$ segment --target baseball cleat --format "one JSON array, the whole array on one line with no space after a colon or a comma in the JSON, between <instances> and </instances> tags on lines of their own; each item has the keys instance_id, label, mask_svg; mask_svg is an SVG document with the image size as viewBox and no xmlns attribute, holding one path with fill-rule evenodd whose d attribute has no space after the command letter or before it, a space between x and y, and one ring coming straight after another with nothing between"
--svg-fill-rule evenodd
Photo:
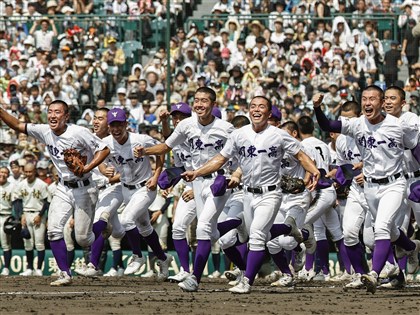
<instances>
[{"instance_id":1,"label":"baseball cleat","mask_svg":"<svg viewBox=\"0 0 420 315\"><path fill-rule=\"evenodd\" d=\"M351 281L353 279L353 275L349 274L346 270L340 274L330 278L330 281L337 282L347 281Z\"/></svg>"},{"instance_id":2,"label":"baseball cleat","mask_svg":"<svg viewBox=\"0 0 420 315\"><path fill-rule=\"evenodd\" d=\"M398 277L394 277L394 278L387 279L383 279L385 280L379 287L383 289L389 289L393 290L402 289L405 287L405 279L399 279Z\"/></svg>"},{"instance_id":3,"label":"baseball cleat","mask_svg":"<svg viewBox=\"0 0 420 315\"><path fill-rule=\"evenodd\" d=\"M168 277L168 279L170 282L177 283L184 281L190 274L184 270L182 266L179 273L173 276Z\"/></svg>"},{"instance_id":4,"label":"baseball cleat","mask_svg":"<svg viewBox=\"0 0 420 315\"><path fill-rule=\"evenodd\" d=\"M414 240L412 241L416 244L416 248L410 253L409 252L407 263L407 273L411 274L415 274L417 271L419 267L419 259L418 255L420 250L420 241L418 240Z\"/></svg>"},{"instance_id":5,"label":"baseball cleat","mask_svg":"<svg viewBox=\"0 0 420 315\"><path fill-rule=\"evenodd\" d=\"M33 270L31 269L26 269L25 271L20 273L19 275L22 276L33 276Z\"/></svg>"},{"instance_id":6,"label":"baseball cleat","mask_svg":"<svg viewBox=\"0 0 420 315\"><path fill-rule=\"evenodd\" d=\"M86 267L86 268L83 275L87 277L96 277L100 275L100 273L95 266L91 263L89 263Z\"/></svg>"},{"instance_id":7,"label":"baseball cleat","mask_svg":"<svg viewBox=\"0 0 420 315\"><path fill-rule=\"evenodd\" d=\"M354 289L360 289L364 287L364 285L362 281L361 280L361 274L358 273L354 275L353 279L354 280L349 283L345 285L345 288Z\"/></svg>"},{"instance_id":8,"label":"baseball cleat","mask_svg":"<svg viewBox=\"0 0 420 315\"><path fill-rule=\"evenodd\" d=\"M276 287L288 287L293 286L293 279L292 275L288 274L283 274L283 276L278 280L272 283L271 282L271 286Z\"/></svg>"},{"instance_id":9,"label":"baseball cleat","mask_svg":"<svg viewBox=\"0 0 420 315\"><path fill-rule=\"evenodd\" d=\"M236 294L249 294L251 291L251 286L249 283L249 279L246 277L242 277L241 281L235 286L229 289L229 292Z\"/></svg>"},{"instance_id":10,"label":"baseball cleat","mask_svg":"<svg viewBox=\"0 0 420 315\"><path fill-rule=\"evenodd\" d=\"M159 266L159 271L157 275L157 280L160 281L165 281L169 276L169 268L173 260L173 256L169 254L166 254L166 258L164 261L160 260L157 261L157 265Z\"/></svg>"},{"instance_id":11,"label":"baseball cleat","mask_svg":"<svg viewBox=\"0 0 420 315\"><path fill-rule=\"evenodd\" d=\"M66 286L71 284L72 282L72 278L71 276L67 274L67 272L62 271L58 279L50 283L50 286Z\"/></svg>"},{"instance_id":12,"label":"baseball cleat","mask_svg":"<svg viewBox=\"0 0 420 315\"><path fill-rule=\"evenodd\" d=\"M239 276L243 274L243 272L238 268L233 269L235 270L229 270L224 273L227 279L231 281L236 280L238 277Z\"/></svg>"},{"instance_id":13,"label":"baseball cleat","mask_svg":"<svg viewBox=\"0 0 420 315\"><path fill-rule=\"evenodd\" d=\"M311 281L314 277L316 274L314 270L313 269L307 270L304 267L302 270L298 272L298 280L305 281Z\"/></svg>"},{"instance_id":14,"label":"baseball cleat","mask_svg":"<svg viewBox=\"0 0 420 315\"><path fill-rule=\"evenodd\" d=\"M221 277L221 273L217 270L215 270L212 274L208 275L208 278L219 278Z\"/></svg>"},{"instance_id":15,"label":"baseball cleat","mask_svg":"<svg viewBox=\"0 0 420 315\"><path fill-rule=\"evenodd\" d=\"M391 264L391 263L387 261L385 264L385 265L381 271L379 278L387 278L391 277L396 276L398 275L400 271L398 265L396 264Z\"/></svg>"},{"instance_id":16,"label":"baseball cleat","mask_svg":"<svg viewBox=\"0 0 420 315\"><path fill-rule=\"evenodd\" d=\"M284 224L288 225L291 227L291 231L289 234L289 236L291 236L299 243L303 242L303 236L300 230L297 228L296 223L294 218L289 216L285 219Z\"/></svg>"},{"instance_id":17,"label":"baseball cleat","mask_svg":"<svg viewBox=\"0 0 420 315\"><path fill-rule=\"evenodd\" d=\"M43 276L43 273L41 269L37 269L33 271L33 276Z\"/></svg>"},{"instance_id":18,"label":"baseball cleat","mask_svg":"<svg viewBox=\"0 0 420 315\"><path fill-rule=\"evenodd\" d=\"M110 222L109 223L109 219L110 213L108 212L103 212L100 216L99 220L101 220L107 223L107 227L101 233L101 234L104 239L108 239L110 235L111 237L112 231L112 226Z\"/></svg>"},{"instance_id":19,"label":"baseball cleat","mask_svg":"<svg viewBox=\"0 0 420 315\"><path fill-rule=\"evenodd\" d=\"M117 277L118 275L118 273L116 269L112 267L108 272L104 274L104 277Z\"/></svg>"},{"instance_id":20,"label":"baseball cleat","mask_svg":"<svg viewBox=\"0 0 420 315\"><path fill-rule=\"evenodd\" d=\"M377 286L377 280L378 276L376 272L375 271L371 271L370 273L363 275L362 274L361 280L366 287L367 292L369 292L373 294L376 292Z\"/></svg>"},{"instance_id":21,"label":"baseball cleat","mask_svg":"<svg viewBox=\"0 0 420 315\"><path fill-rule=\"evenodd\" d=\"M185 280L177 284L184 292L194 292L198 291L198 283L196 277L193 275L189 275Z\"/></svg>"},{"instance_id":22,"label":"baseball cleat","mask_svg":"<svg viewBox=\"0 0 420 315\"><path fill-rule=\"evenodd\" d=\"M328 281L330 280L330 276L329 274L325 274L321 271L317 273L312 279L314 281L318 281L323 282Z\"/></svg>"},{"instance_id":23,"label":"baseball cleat","mask_svg":"<svg viewBox=\"0 0 420 315\"><path fill-rule=\"evenodd\" d=\"M309 234L308 239L303 241L303 244L304 242L306 248L306 252L309 254L314 254L316 249L316 241L314 235L313 227L311 224L308 224L304 225L303 229L307 230Z\"/></svg>"},{"instance_id":24,"label":"baseball cleat","mask_svg":"<svg viewBox=\"0 0 420 315\"><path fill-rule=\"evenodd\" d=\"M298 271L302 270L305 265L306 259L306 250L304 249L303 248L300 252L294 251L294 257L293 268L295 272L300 272Z\"/></svg>"},{"instance_id":25,"label":"baseball cleat","mask_svg":"<svg viewBox=\"0 0 420 315\"><path fill-rule=\"evenodd\" d=\"M10 274L10 270L7 268L3 268L3 269L0 275L3 276L9 276Z\"/></svg>"},{"instance_id":26,"label":"baseball cleat","mask_svg":"<svg viewBox=\"0 0 420 315\"><path fill-rule=\"evenodd\" d=\"M83 276L85 276L85 273L87 269L87 265L83 263L81 267L75 268L75 270L74 270L76 274ZM59 271L58 276L62 275L61 274L61 271Z\"/></svg>"},{"instance_id":27,"label":"baseball cleat","mask_svg":"<svg viewBox=\"0 0 420 315\"><path fill-rule=\"evenodd\" d=\"M128 275L133 274L139 271L142 266L146 263L146 261L144 257L139 257L138 255L134 254L133 254L128 265L124 272L124 275Z\"/></svg>"}]
</instances>

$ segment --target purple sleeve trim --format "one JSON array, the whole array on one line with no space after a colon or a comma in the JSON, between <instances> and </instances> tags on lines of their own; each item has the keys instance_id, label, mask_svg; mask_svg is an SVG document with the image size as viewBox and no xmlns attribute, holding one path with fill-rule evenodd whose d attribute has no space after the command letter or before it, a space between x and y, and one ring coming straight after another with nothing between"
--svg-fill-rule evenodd
<instances>
[{"instance_id":1,"label":"purple sleeve trim","mask_svg":"<svg viewBox=\"0 0 420 315\"><path fill-rule=\"evenodd\" d=\"M337 121L329 120L322 111L320 107L317 107L314 109L317 120L320 127L323 131L341 133L342 124L341 121Z\"/></svg>"},{"instance_id":2,"label":"purple sleeve trim","mask_svg":"<svg viewBox=\"0 0 420 315\"><path fill-rule=\"evenodd\" d=\"M420 164L420 144L418 143L415 148L411 149L411 151L414 157L416 158L417 162L419 162Z\"/></svg>"}]
</instances>

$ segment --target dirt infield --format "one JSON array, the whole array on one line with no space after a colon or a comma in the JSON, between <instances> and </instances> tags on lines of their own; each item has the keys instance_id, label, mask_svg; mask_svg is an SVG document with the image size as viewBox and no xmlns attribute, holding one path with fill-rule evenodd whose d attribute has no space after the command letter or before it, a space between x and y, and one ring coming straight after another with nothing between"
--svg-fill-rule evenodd
<instances>
[{"instance_id":1,"label":"dirt infield","mask_svg":"<svg viewBox=\"0 0 420 315\"><path fill-rule=\"evenodd\" d=\"M312 284L299 284L292 288L270 288L268 283L258 279L251 295L233 295L227 291L228 287L224 279L204 279L199 291L195 293L185 293L179 290L176 284L166 283L157 283L153 280L136 277L110 278L102 278L91 279L75 277L72 287L52 288L48 285L52 277L0 277L0 314L129 314L322 314L401 314L420 315L420 283L411 284L405 290L391 291L378 290L374 296L363 291L343 291L342 284L336 283Z\"/></svg>"}]
</instances>

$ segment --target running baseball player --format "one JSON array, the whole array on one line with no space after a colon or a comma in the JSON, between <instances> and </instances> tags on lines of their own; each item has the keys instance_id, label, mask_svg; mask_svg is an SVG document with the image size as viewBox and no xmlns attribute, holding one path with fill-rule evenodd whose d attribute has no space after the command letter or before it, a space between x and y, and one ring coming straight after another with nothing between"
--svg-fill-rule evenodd
<instances>
[{"instance_id":1,"label":"running baseball player","mask_svg":"<svg viewBox=\"0 0 420 315\"><path fill-rule=\"evenodd\" d=\"M390 115L383 116L381 112L384 100L384 93L379 87L371 85L362 92L362 116L358 118L344 118L340 121L331 121L327 119L320 108L322 101L322 94L316 94L313 99L316 116L321 128L326 131L338 132L354 137L363 161L363 172L365 177L364 192L374 223L375 248L372 260L372 271L367 274L362 275L362 282L367 286L367 291L372 293L376 291L378 275L384 266L391 248L391 242L400 247L413 259L418 261L418 253L420 249L420 240L410 241L404 232L398 229L395 221L406 191L406 179L403 173L403 162L404 148L411 149L416 160L420 160L420 147L418 143L419 134L418 129L412 127Z\"/></svg>"},{"instance_id":2,"label":"running baseball player","mask_svg":"<svg viewBox=\"0 0 420 315\"><path fill-rule=\"evenodd\" d=\"M233 126L229 123L213 116L212 111L216 103L216 95L214 91L207 87L200 87L195 93L193 109L197 116L182 120L177 126L171 136L163 143L150 148L139 147L136 151L138 157L145 155L165 154L175 147L188 141L192 167L193 169L197 169L222 150L227 140L229 135L233 130ZM210 187L218 173L211 174L209 173L193 182L194 198L196 202L198 223L197 224L197 236L198 244L195 257L193 274L188 276L184 281L178 284L184 291L197 291L199 283L211 250L211 241L219 239L219 233L217 229L217 220L230 194L228 192L222 196L213 197ZM218 172L227 174L227 169L228 165L226 164L223 170Z\"/></svg>"},{"instance_id":3,"label":"running baseball player","mask_svg":"<svg viewBox=\"0 0 420 315\"><path fill-rule=\"evenodd\" d=\"M45 214L49 207L51 199L48 189L48 185L36 176L36 169L34 164L28 162L24 168L25 179L17 185L17 200L21 200L22 204L23 214L21 218L22 230L27 229L30 233L28 237L24 237L24 245L26 253L27 263L27 269L19 275L25 276L43 276L42 267L45 256L45 244L46 218ZM36 270L34 270L34 255L33 251L35 245L38 259Z\"/></svg>"},{"instance_id":4,"label":"running baseball player","mask_svg":"<svg viewBox=\"0 0 420 315\"><path fill-rule=\"evenodd\" d=\"M77 270L76 272L85 276L98 276L99 257L104 245L104 237L100 232L104 231L108 221L112 223L114 237L118 238L126 235L133 253L131 260L124 272L126 275L136 273L146 262L141 252L140 243L142 237L153 251L157 258L160 269L157 280L166 280L169 274L169 266L173 258L169 255L165 254L160 244L158 235L151 225L148 211L148 207L152 204L156 196L157 180L162 168L163 163L161 155L156 157L156 170L153 176L149 158L145 157L137 158L133 156L133 149L139 146L150 147L158 142L149 136L127 132L127 122L125 110L114 108L108 112L107 119L111 135L102 140L109 147L111 151L106 163L112 165L120 175L121 185L114 185L106 189L104 196L98 203L96 215L106 220L98 220L95 224L95 230L98 234L97 239L92 246L92 253L90 262L85 270ZM117 210L124 201L126 206L119 222Z\"/></svg>"},{"instance_id":5,"label":"running baseball player","mask_svg":"<svg viewBox=\"0 0 420 315\"><path fill-rule=\"evenodd\" d=\"M56 193L51 202L48 214L48 236L53 254L61 271L59 278L51 283L52 286L70 285L72 281L70 267L67 262L67 253L63 235L64 225L73 212L74 216L76 241L82 246L90 246L93 242L95 237L92 231L92 224L97 196L97 191L91 179L91 170L100 164L109 153L109 149L95 136L86 128L67 123L69 116L68 106L64 101L56 100L49 105L47 114L48 124L30 124L22 123L4 110L0 108L0 118L11 128L19 132L26 133L46 144L53 163L59 173L60 181ZM78 168L77 175L70 171L64 160L64 150L73 148L79 151L82 155L87 157L87 165Z\"/></svg>"},{"instance_id":6,"label":"running baseball player","mask_svg":"<svg viewBox=\"0 0 420 315\"><path fill-rule=\"evenodd\" d=\"M11 235L4 233L4 224L7 218L12 215L12 204L15 199L15 187L12 183L8 182L9 173L10 173L7 167L0 167L0 241L3 252L4 264L2 271L0 274L2 276L10 276L10 265L12 254L11 239Z\"/></svg>"},{"instance_id":7,"label":"running baseball player","mask_svg":"<svg viewBox=\"0 0 420 315\"><path fill-rule=\"evenodd\" d=\"M302 151L300 143L285 132L268 124L268 120L271 114L271 103L266 97L258 96L252 99L249 107L252 124L236 130L232 134L221 152L203 166L195 170L184 173L185 178L191 181L202 176L213 173L222 167L229 159L236 156L243 173L244 195L244 215L249 233L249 250L245 275L237 285L228 291L239 294L250 293L256 275L262 264L265 254L265 247L273 223L281 203L282 195L279 184L281 175L279 171L284 154L289 153L295 156L307 171L311 173L313 177L312 185L316 185L320 174L309 157Z\"/></svg>"}]
</instances>

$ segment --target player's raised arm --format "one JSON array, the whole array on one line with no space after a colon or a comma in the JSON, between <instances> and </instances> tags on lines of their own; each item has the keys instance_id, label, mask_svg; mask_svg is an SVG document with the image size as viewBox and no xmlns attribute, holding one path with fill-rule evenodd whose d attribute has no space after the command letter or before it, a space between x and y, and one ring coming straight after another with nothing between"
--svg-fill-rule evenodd
<instances>
[{"instance_id":1,"label":"player's raised arm","mask_svg":"<svg viewBox=\"0 0 420 315\"><path fill-rule=\"evenodd\" d=\"M318 93L313 96L312 101L313 101L314 111L319 125L322 130L325 131L332 132L341 133L341 128L342 126L341 121L332 121L327 118L320 107L321 103L322 105L323 95L320 93Z\"/></svg>"},{"instance_id":2,"label":"player's raised arm","mask_svg":"<svg viewBox=\"0 0 420 315\"><path fill-rule=\"evenodd\" d=\"M218 154L197 170L184 172L180 175L187 181L193 181L195 178L209 174L210 174L220 169L228 160L229 159L220 154Z\"/></svg>"},{"instance_id":3,"label":"player's raised arm","mask_svg":"<svg viewBox=\"0 0 420 315\"><path fill-rule=\"evenodd\" d=\"M15 117L6 112L3 108L0 107L0 119L7 125L14 130L19 132L22 133L26 133L26 123L23 123L21 122Z\"/></svg>"}]
</instances>

